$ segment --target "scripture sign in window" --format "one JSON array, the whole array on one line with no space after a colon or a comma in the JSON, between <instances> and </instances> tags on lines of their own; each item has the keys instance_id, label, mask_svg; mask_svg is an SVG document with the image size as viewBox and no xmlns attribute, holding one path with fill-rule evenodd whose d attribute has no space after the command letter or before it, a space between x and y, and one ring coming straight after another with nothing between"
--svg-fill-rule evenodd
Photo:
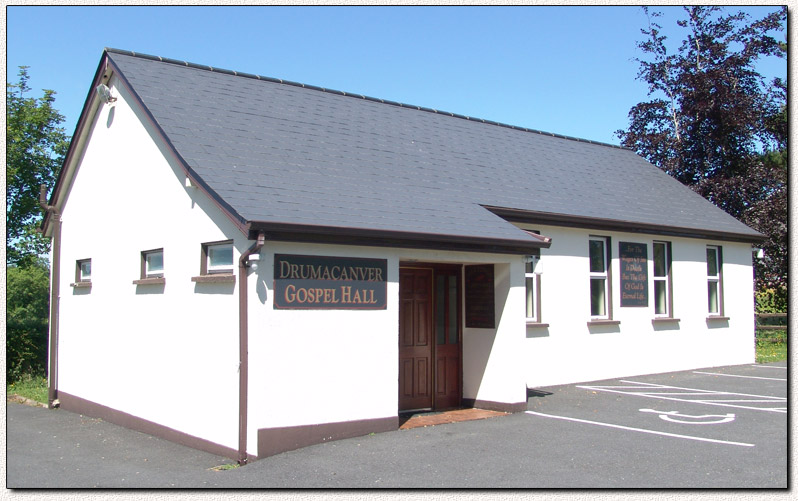
<instances>
[{"instance_id":1,"label":"scripture sign in window","mask_svg":"<svg viewBox=\"0 0 798 501\"><path fill-rule=\"evenodd\" d=\"M648 307L648 275L647 252L647 245L642 243L619 242L619 249L621 280L621 307Z\"/></svg>"},{"instance_id":2,"label":"scripture sign in window","mask_svg":"<svg viewBox=\"0 0 798 501\"><path fill-rule=\"evenodd\" d=\"M387 260L375 259L276 254L274 262L274 309L387 309Z\"/></svg>"}]
</instances>

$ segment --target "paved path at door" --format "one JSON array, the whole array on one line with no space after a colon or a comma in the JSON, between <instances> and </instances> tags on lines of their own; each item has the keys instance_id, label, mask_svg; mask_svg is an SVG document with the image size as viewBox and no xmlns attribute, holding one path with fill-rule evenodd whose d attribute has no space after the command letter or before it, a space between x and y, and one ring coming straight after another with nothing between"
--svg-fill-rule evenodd
<instances>
[{"instance_id":1,"label":"paved path at door","mask_svg":"<svg viewBox=\"0 0 798 501\"><path fill-rule=\"evenodd\" d=\"M716 368L530 390L528 412L495 418L403 430L317 445L263 459L240 468L218 472L212 468L231 461L60 409L55 411L7 403L7 488L66 487L93 487L352 488L409 487L498 488L669 488L785 488L787 483L787 363Z\"/></svg>"}]
</instances>

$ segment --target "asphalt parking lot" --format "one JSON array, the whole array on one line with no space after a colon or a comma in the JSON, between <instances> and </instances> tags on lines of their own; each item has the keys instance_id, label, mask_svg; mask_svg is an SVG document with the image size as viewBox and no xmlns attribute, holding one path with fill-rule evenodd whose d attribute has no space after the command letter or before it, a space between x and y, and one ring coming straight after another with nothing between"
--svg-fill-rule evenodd
<instances>
[{"instance_id":1,"label":"asphalt parking lot","mask_svg":"<svg viewBox=\"0 0 798 501\"><path fill-rule=\"evenodd\" d=\"M783 363L734 366L628 378L529 390L528 412L488 419L403 430L316 445L256 461L244 467L218 471L213 468L232 461L201 452L91 418L59 410L52 411L8 402L7 407L6 488L512 488L787 488L788 478L787 405L787 366Z\"/></svg>"}]
</instances>

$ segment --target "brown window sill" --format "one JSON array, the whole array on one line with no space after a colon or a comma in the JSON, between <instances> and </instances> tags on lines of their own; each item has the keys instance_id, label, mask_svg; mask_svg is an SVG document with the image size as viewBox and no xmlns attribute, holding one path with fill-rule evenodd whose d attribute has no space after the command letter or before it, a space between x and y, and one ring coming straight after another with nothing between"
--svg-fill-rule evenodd
<instances>
[{"instance_id":1,"label":"brown window sill","mask_svg":"<svg viewBox=\"0 0 798 501\"><path fill-rule=\"evenodd\" d=\"M535 328L548 328L550 324L546 323L530 322L526 322L526 326L528 327Z\"/></svg>"},{"instance_id":2,"label":"brown window sill","mask_svg":"<svg viewBox=\"0 0 798 501\"><path fill-rule=\"evenodd\" d=\"M707 321L729 321L730 319L730 317L724 316L708 316L707 319Z\"/></svg>"},{"instance_id":3,"label":"brown window sill","mask_svg":"<svg viewBox=\"0 0 798 501\"><path fill-rule=\"evenodd\" d=\"M132 281L132 283L136 285L148 285L165 284L165 277L154 277L150 278L146 278Z\"/></svg>"},{"instance_id":4,"label":"brown window sill","mask_svg":"<svg viewBox=\"0 0 798 501\"><path fill-rule=\"evenodd\" d=\"M93 283L89 282L76 282L74 283L70 283L70 286L74 288L91 288Z\"/></svg>"},{"instance_id":5,"label":"brown window sill","mask_svg":"<svg viewBox=\"0 0 798 501\"><path fill-rule=\"evenodd\" d=\"M680 322L680 318L666 317L657 317L652 319L652 323L656 324L659 323L665 323Z\"/></svg>"},{"instance_id":6,"label":"brown window sill","mask_svg":"<svg viewBox=\"0 0 798 501\"><path fill-rule=\"evenodd\" d=\"M592 320L588 322L587 323L588 327L595 326L609 326L620 325L621 322L618 320L611 320L607 319L609 320Z\"/></svg>"},{"instance_id":7,"label":"brown window sill","mask_svg":"<svg viewBox=\"0 0 798 501\"><path fill-rule=\"evenodd\" d=\"M201 283L235 283L236 279L235 275L231 274L211 274L207 275L194 276L191 279L192 282Z\"/></svg>"}]
</instances>

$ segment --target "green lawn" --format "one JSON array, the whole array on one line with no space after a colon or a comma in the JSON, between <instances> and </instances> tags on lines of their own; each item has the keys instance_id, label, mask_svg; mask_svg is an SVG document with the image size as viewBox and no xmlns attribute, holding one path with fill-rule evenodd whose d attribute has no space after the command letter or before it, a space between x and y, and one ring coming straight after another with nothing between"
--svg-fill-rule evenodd
<instances>
[{"instance_id":1,"label":"green lawn","mask_svg":"<svg viewBox=\"0 0 798 501\"><path fill-rule=\"evenodd\" d=\"M15 394L44 404L48 404L48 398L47 379L43 377L26 375L19 381L7 385L7 396L11 396Z\"/></svg>"},{"instance_id":2,"label":"green lawn","mask_svg":"<svg viewBox=\"0 0 798 501\"><path fill-rule=\"evenodd\" d=\"M787 360L787 331L771 330L766 331L762 330L757 330L756 353L756 363L765 363L783 361Z\"/></svg>"},{"instance_id":3,"label":"green lawn","mask_svg":"<svg viewBox=\"0 0 798 501\"><path fill-rule=\"evenodd\" d=\"M764 342L760 343L757 343L756 350L756 363L765 363L783 361L787 359L787 343L775 343Z\"/></svg>"}]
</instances>

